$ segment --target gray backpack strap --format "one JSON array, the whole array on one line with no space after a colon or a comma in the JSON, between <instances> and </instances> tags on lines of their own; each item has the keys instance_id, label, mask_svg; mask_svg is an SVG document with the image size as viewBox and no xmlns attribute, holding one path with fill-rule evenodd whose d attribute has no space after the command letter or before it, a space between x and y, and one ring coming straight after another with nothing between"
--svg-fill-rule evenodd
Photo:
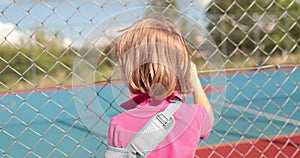
<instances>
[{"instance_id":1,"label":"gray backpack strap","mask_svg":"<svg viewBox=\"0 0 300 158\"><path fill-rule=\"evenodd\" d=\"M170 132L174 126L175 124L175 120L173 115L177 110L180 107L181 103L180 101L175 101L177 102L172 103L162 112L158 114L151 118L149 122L142 128L130 142L127 146L126 149L133 154L137 155L137 157L146 157Z\"/></svg>"},{"instance_id":2,"label":"gray backpack strap","mask_svg":"<svg viewBox=\"0 0 300 158\"><path fill-rule=\"evenodd\" d=\"M173 115L177 110L180 107L181 103L180 101L175 101L177 102L172 102L165 110L157 115L157 119L164 125L166 125Z\"/></svg>"}]
</instances>

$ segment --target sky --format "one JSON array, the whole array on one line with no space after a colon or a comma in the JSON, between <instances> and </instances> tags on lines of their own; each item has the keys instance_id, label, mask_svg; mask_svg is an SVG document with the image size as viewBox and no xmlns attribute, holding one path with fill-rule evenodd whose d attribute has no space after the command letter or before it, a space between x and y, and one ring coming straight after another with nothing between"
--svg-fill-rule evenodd
<instances>
[{"instance_id":1,"label":"sky","mask_svg":"<svg viewBox=\"0 0 300 158\"><path fill-rule=\"evenodd\" d=\"M15 0L15 3L11 0L2 0L0 3L0 44L5 41L16 44L20 44L21 38L26 39L33 35L37 29L41 28L50 35L58 34L65 45L78 45L87 39L92 41L98 33L104 35L101 32L105 31L105 34L116 36L118 31L116 31L129 25L142 17L145 11L145 7L149 1L141 0L74 0L70 1L62 0L44 0L40 1L34 0ZM180 10L190 17L196 18L201 16L205 7L211 0L201 0L192 2L189 0L176 1ZM109 37L103 37L101 41L108 41L103 43L110 41Z\"/></svg>"}]
</instances>

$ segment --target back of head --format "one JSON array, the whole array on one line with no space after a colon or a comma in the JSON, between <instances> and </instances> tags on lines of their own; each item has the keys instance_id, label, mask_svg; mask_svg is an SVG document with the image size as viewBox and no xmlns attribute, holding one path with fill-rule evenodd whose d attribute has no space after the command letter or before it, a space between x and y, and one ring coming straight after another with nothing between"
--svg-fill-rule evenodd
<instances>
[{"instance_id":1,"label":"back of head","mask_svg":"<svg viewBox=\"0 0 300 158\"><path fill-rule=\"evenodd\" d=\"M177 27L170 21L158 13L154 13L149 16L135 23L125 31L119 40L116 46L116 50L121 63L122 77L124 81L132 92L136 94L141 93L147 93L155 98L162 99L170 95L175 91L182 93L189 93L189 78L190 74L189 72L190 64L189 51L185 40Z\"/></svg>"}]
</instances>

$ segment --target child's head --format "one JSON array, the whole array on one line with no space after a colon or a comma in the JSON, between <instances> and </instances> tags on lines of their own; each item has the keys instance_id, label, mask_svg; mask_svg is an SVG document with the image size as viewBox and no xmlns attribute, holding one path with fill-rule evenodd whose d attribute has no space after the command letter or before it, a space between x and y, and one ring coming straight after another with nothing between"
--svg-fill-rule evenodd
<instances>
[{"instance_id":1,"label":"child's head","mask_svg":"<svg viewBox=\"0 0 300 158\"><path fill-rule=\"evenodd\" d=\"M141 93L147 93L151 96L161 99L171 95L174 91L178 91L180 93L189 93L189 79L190 75L189 71L190 67L190 54L185 39L176 26L170 21L161 16L154 16L145 18L135 23L125 31L119 40L116 46L117 55L120 59L123 79L132 93L136 94Z\"/></svg>"}]
</instances>

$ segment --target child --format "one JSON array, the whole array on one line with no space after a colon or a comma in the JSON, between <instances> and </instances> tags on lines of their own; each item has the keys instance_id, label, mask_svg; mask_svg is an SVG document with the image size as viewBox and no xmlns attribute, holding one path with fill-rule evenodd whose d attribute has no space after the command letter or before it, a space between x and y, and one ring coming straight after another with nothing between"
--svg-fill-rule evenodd
<instances>
[{"instance_id":1,"label":"child","mask_svg":"<svg viewBox=\"0 0 300 158\"><path fill-rule=\"evenodd\" d=\"M207 97L200 83L195 65L190 60L190 54L185 39L175 25L163 17L155 14L137 22L127 29L120 38L116 45L117 54L120 60L123 80L129 89L131 93L137 95L120 106L127 110L127 111L118 115L111 120L108 136L108 145L118 149L125 148L132 139L147 123L154 115L165 110L172 101L181 101L182 103L174 115L175 124L171 131L147 156L149 158L165 158L169 157L176 158L193 158L198 145L199 139L205 139L209 134L211 130L213 122L213 112ZM181 97L193 90L194 100L195 104L188 104L184 103L185 98ZM106 158L110 155L106 153Z\"/></svg>"}]
</instances>

